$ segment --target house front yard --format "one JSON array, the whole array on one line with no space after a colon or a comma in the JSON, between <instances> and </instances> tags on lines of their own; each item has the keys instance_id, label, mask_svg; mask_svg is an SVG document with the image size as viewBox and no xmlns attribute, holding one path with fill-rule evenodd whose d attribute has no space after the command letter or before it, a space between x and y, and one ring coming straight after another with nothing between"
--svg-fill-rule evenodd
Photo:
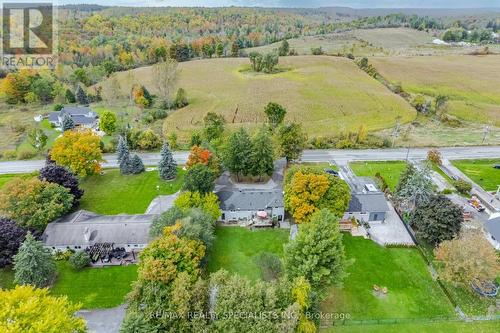
<instances>
[{"instance_id":1,"label":"house front yard","mask_svg":"<svg viewBox=\"0 0 500 333\"><path fill-rule=\"evenodd\" d=\"M208 257L208 270L210 273L222 269L248 278L254 281L260 279L262 274L259 266L256 261L259 255L264 252L274 253L280 257L283 255L283 245L288 242L289 234L289 229L265 229L251 231L242 227L226 227L220 226L216 228L216 239L212 249Z\"/></svg>"},{"instance_id":2,"label":"house front yard","mask_svg":"<svg viewBox=\"0 0 500 333\"><path fill-rule=\"evenodd\" d=\"M95 175L87 177L81 181L81 187L86 191L80 203L79 208L89 210L97 213L110 215L123 213L128 214L143 214L151 202L156 196L172 194L180 190L183 183L184 171L178 167L178 175L176 179L172 181L164 181L160 179L157 170L142 173L138 175L121 175L119 169L105 169L103 175Z\"/></svg>"},{"instance_id":3,"label":"house front yard","mask_svg":"<svg viewBox=\"0 0 500 333\"><path fill-rule=\"evenodd\" d=\"M369 240L344 234L344 243L347 256L353 262L347 269L349 275L344 281L343 286L332 288L328 296L321 305L321 311L325 313L340 313L349 314L351 320L363 320L397 318L418 318L455 317L453 306L438 285L432 278L426 264L417 249L411 248L384 248ZM374 292L374 285L387 288L387 294Z\"/></svg>"},{"instance_id":4,"label":"house front yard","mask_svg":"<svg viewBox=\"0 0 500 333\"><path fill-rule=\"evenodd\" d=\"M370 177L376 180L376 174L379 173L385 180L391 192L394 192L399 180L401 174L406 168L406 162L402 161L368 161L364 162L353 162L349 164L354 173L358 176L365 177Z\"/></svg>"},{"instance_id":5,"label":"house front yard","mask_svg":"<svg viewBox=\"0 0 500 333\"><path fill-rule=\"evenodd\" d=\"M492 166L496 165L500 165L500 159L482 159L478 160L455 160L451 163L456 167L473 181L487 191L495 191L500 183L500 169L496 169Z\"/></svg>"}]
</instances>

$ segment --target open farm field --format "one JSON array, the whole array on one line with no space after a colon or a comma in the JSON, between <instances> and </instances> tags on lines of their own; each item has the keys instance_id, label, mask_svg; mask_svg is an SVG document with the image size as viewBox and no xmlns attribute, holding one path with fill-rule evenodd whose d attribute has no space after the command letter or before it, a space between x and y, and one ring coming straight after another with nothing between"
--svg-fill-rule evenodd
<instances>
[{"instance_id":1,"label":"open farm field","mask_svg":"<svg viewBox=\"0 0 500 333\"><path fill-rule=\"evenodd\" d=\"M482 46L466 46L437 45L432 43L433 39L440 37L440 32L433 33L407 28L378 28L374 29L357 29L343 32L312 36L306 36L297 38L289 39L290 49L294 49L299 55L311 55L311 48L317 47L321 47L326 54L346 54L350 53L357 57L366 56L397 56L453 54L466 54ZM279 48L282 42L277 42L272 44L249 48L242 50L247 54L253 51L265 53ZM497 47L493 45L489 48L493 51L497 51Z\"/></svg>"},{"instance_id":2,"label":"open farm field","mask_svg":"<svg viewBox=\"0 0 500 333\"><path fill-rule=\"evenodd\" d=\"M406 92L417 94L422 94L435 97L440 94L450 98L447 104L449 113L462 119L476 122L489 123L500 127L500 93L498 89L500 85L500 56L495 55L487 56L446 56L424 57L376 57L369 60L384 78L394 83L400 82Z\"/></svg>"},{"instance_id":3,"label":"open farm field","mask_svg":"<svg viewBox=\"0 0 500 333\"><path fill-rule=\"evenodd\" d=\"M333 135L341 131L356 130L363 124L370 131L392 127L398 117L402 123L414 120L416 112L408 103L363 72L350 59L321 56L280 57L279 72L274 74L256 74L249 71L249 60L240 58L203 60L181 63L178 85L186 90L190 104L186 107L169 114L165 121L163 129L164 133L176 132L181 139L186 139L192 131L201 128L204 116L208 111L223 114L230 128L244 125L251 128L263 123L266 119L263 109L268 102L273 101L284 105L288 111L286 120L302 123L309 136ZM130 88L133 82L144 84L154 94L156 90L150 66L116 74L123 96ZM104 90L110 89L111 79L102 83Z\"/></svg>"}]
</instances>

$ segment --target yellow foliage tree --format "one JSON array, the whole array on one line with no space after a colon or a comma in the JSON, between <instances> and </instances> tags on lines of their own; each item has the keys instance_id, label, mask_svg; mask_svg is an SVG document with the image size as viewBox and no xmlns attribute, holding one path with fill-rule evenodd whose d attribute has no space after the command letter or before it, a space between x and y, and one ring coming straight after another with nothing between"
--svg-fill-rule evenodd
<instances>
[{"instance_id":1,"label":"yellow foliage tree","mask_svg":"<svg viewBox=\"0 0 500 333\"><path fill-rule=\"evenodd\" d=\"M329 181L327 175L322 175L303 173L300 171L295 174L289 189L291 193L288 200L289 206L292 207L293 215L294 219L299 223L308 221L310 216L318 209L316 202L318 202L329 188Z\"/></svg>"},{"instance_id":2,"label":"yellow foliage tree","mask_svg":"<svg viewBox=\"0 0 500 333\"><path fill-rule=\"evenodd\" d=\"M50 295L48 289L37 289L32 286L18 286L11 290L4 290L0 289L0 332L7 333L18 333L22 332L31 333L75 333L86 332L86 325L84 319L75 316L75 312L79 310L80 305L71 304L66 297L56 297Z\"/></svg>"},{"instance_id":3,"label":"yellow foliage tree","mask_svg":"<svg viewBox=\"0 0 500 333\"><path fill-rule=\"evenodd\" d=\"M139 278L148 281L161 282L167 284L175 280L179 273L184 272L188 273L194 283L198 277L200 272L199 265L205 254L205 247L201 241L179 238L175 233L181 226L179 222L172 226L165 227L163 236L150 243L142 252L140 256L141 260L139 264Z\"/></svg>"},{"instance_id":4,"label":"yellow foliage tree","mask_svg":"<svg viewBox=\"0 0 500 333\"><path fill-rule=\"evenodd\" d=\"M81 176L91 175L101 171L101 163L103 160L100 145L100 138L91 131L89 130L84 130L80 131L68 131L64 132L63 136L58 138L55 142L50 154L51 158L58 164L69 168L75 173Z\"/></svg>"}]
</instances>

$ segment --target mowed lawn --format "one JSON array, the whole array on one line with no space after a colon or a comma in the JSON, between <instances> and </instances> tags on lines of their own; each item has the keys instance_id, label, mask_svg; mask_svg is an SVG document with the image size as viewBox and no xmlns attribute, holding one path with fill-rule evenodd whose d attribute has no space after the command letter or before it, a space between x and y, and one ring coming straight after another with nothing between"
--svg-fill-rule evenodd
<instances>
[{"instance_id":1,"label":"mowed lawn","mask_svg":"<svg viewBox=\"0 0 500 333\"><path fill-rule=\"evenodd\" d=\"M398 82L402 84L404 90L411 93L431 96L444 95L449 98L448 109L450 113L460 118L474 122L491 123L500 127L500 95L498 87L500 86L500 55L476 56L456 55L454 56L412 57L374 57L369 60L385 78L392 82Z\"/></svg>"},{"instance_id":2,"label":"mowed lawn","mask_svg":"<svg viewBox=\"0 0 500 333\"><path fill-rule=\"evenodd\" d=\"M367 177L371 177L376 179L375 175L378 173L384 178L392 192L394 191L398 183L401 174L406 168L406 162L402 161L369 161L365 162L353 162L349 164L354 173L358 176Z\"/></svg>"},{"instance_id":3,"label":"mowed lawn","mask_svg":"<svg viewBox=\"0 0 500 333\"><path fill-rule=\"evenodd\" d=\"M388 248L382 247L370 240L366 240L360 237L353 237L345 233L343 240L347 257L353 261L352 265L347 268L349 275L344 281L343 286L332 288L328 296L321 305L321 311L327 313L341 313L348 314L352 320L399 318L431 318L445 316L454 317L454 308L438 285L432 278L426 264L416 248ZM376 294L373 289L374 285L387 288L388 294L382 295Z\"/></svg>"},{"instance_id":4,"label":"mowed lawn","mask_svg":"<svg viewBox=\"0 0 500 333\"><path fill-rule=\"evenodd\" d=\"M0 268L0 288L3 289L9 289L14 287L14 272L11 268L7 267L3 267L5 268Z\"/></svg>"},{"instance_id":5,"label":"mowed lawn","mask_svg":"<svg viewBox=\"0 0 500 333\"><path fill-rule=\"evenodd\" d=\"M367 325L340 326L338 327L322 330L319 332L338 333L418 333L498 333L500 326L500 321L472 322L452 321L454 322L413 323L403 324L389 324Z\"/></svg>"},{"instance_id":6,"label":"mowed lawn","mask_svg":"<svg viewBox=\"0 0 500 333\"><path fill-rule=\"evenodd\" d=\"M139 214L144 213L153 199L160 194L165 195L176 193L181 188L183 181L184 171L178 167L178 175L176 179L172 181L164 181L159 178L158 171L145 172L138 175L121 175L119 169L104 169L104 175L95 175L87 177L81 181L81 186L85 192L80 204L80 209L90 210L97 213L114 215L122 213L131 214Z\"/></svg>"},{"instance_id":7,"label":"mowed lawn","mask_svg":"<svg viewBox=\"0 0 500 333\"><path fill-rule=\"evenodd\" d=\"M214 272L220 269L225 269L231 273L235 273L253 280L257 280L261 278L261 270L255 261L261 253L266 252L273 253L281 257L283 254L283 245L288 242L289 234L289 230L283 229L259 229L252 231L242 227L222 227L220 226L216 228L216 239L208 258L208 272Z\"/></svg>"},{"instance_id":8,"label":"mowed lawn","mask_svg":"<svg viewBox=\"0 0 500 333\"><path fill-rule=\"evenodd\" d=\"M186 89L189 105L170 114L165 120L163 129L165 133L175 132L182 139L187 139L193 130L201 129L203 123L202 119L207 112L216 112L224 116L230 128L241 126L255 128L266 121L264 107L271 101L279 103L287 108L286 120L301 123L310 136L320 136L331 135L342 130L357 131L363 123L369 131L393 127L399 116L401 122L409 122L415 118L416 112L406 101L391 92L387 88L358 68L354 62L346 58L322 56L279 57L279 73L274 74L254 73L249 70L250 61L246 58L207 59L180 63L178 86ZM128 96L132 82L137 82L146 86L152 93L156 93L157 89L151 67L145 67L114 74L120 84L123 96ZM113 87L111 78L102 83L104 94Z\"/></svg>"},{"instance_id":9,"label":"mowed lawn","mask_svg":"<svg viewBox=\"0 0 500 333\"><path fill-rule=\"evenodd\" d=\"M466 175L473 181L484 189L488 191L496 191L500 182L500 169L495 169L494 166L496 165L500 165L500 159L482 159L478 160L455 160L451 163Z\"/></svg>"},{"instance_id":10,"label":"mowed lawn","mask_svg":"<svg viewBox=\"0 0 500 333\"><path fill-rule=\"evenodd\" d=\"M137 280L137 265L119 266L111 266L99 268L85 268L80 271L76 271L65 261L57 262L58 272L58 276L54 285L51 289L51 293L55 295L66 295L70 301L77 303L81 303L83 309L104 308L114 307L124 303L125 297L132 289L131 285L133 281Z\"/></svg>"},{"instance_id":11,"label":"mowed lawn","mask_svg":"<svg viewBox=\"0 0 500 333\"><path fill-rule=\"evenodd\" d=\"M75 303L81 303L83 309L106 308L114 307L124 303L125 297L132 289L131 285L137 278L137 265L119 266L111 266L100 268L85 268L80 271L76 271L65 261L59 261L57 264L57 277L53 285L50 290L53 295L62 296L67 296L69 300ZM10 268L4 268L0 270L0 288L6 289L10 289L14 287L14 271Z\"/></svg>"}]
</instances>

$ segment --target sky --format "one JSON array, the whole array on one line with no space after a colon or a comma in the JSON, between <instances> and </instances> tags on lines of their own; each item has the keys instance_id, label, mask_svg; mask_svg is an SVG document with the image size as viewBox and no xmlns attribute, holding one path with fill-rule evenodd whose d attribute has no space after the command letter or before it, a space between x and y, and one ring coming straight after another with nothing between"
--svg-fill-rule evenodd
<instances>
[{"instance_id":1,"label":"sky","mask_svg":"<svg viewBox=\"0 0 500 333\"><path fill-rule=\"evenodd\" d=\"M94 0L55 0L60 4L74 4L89 3L105 5L136 6L203 6L208 7L231 6L244 6L248 7L252 6L267 7L315 7L342 6L356 8L469 8L492 7L500 7L500 0L108 0L104 1Z\"/></svg>"}]
</instances>

